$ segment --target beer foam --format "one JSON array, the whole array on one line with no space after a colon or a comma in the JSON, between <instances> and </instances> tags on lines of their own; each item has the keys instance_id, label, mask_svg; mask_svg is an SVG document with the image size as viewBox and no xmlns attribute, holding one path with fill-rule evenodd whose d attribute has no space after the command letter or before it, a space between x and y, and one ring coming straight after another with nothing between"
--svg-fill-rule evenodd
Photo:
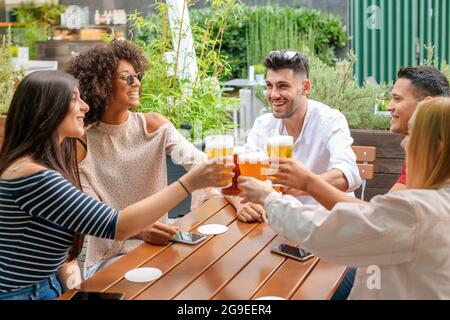
<instances>
[{"instance_id":1,"label":"beer foam","mask_svg":"<svg viewBox=\"0 0 450 320\"><path fill-rule=\"evenodd\" d=\"M233 154L242 154L246 152L246 150L245 146L235 146L233 149Z\"/></svg>"},{"instance_id":2,"label":"beer foam","mask_svg":"<svg viewBox=\"0 0 450 320\"><path fill-rule=\"evenodd\" d=\"M233 136L210 136L205 138L205 145L206 149L219 149L223 148L227 149L229 148L233 148L234 144L234 140Z\"/></svg>"},{"instance_id":3,"label":"beer foam","mask_svg":"<svg viewBox=\"0 0 450 320\"><path fill-rule=\"evenodd\" d=\"M248 163L253 164L265 162L266 164L269 160L268 156L264 153L256 152L252 152L254 153L249 153L239 154L238 157L238 163Z\"/></svg>"},{"instance_id":4,"label":"beer foam","mask_svg":"<svg viewBox=\"0 0 450 320\"><path fill-rule=\"evenodd\" d=\"M271 146L277 147L284 146L292 146L293 144L293 137L291 136L272 136L274 137L269 137L267 140L267 144Z\"/></svg>"}]
</instances>

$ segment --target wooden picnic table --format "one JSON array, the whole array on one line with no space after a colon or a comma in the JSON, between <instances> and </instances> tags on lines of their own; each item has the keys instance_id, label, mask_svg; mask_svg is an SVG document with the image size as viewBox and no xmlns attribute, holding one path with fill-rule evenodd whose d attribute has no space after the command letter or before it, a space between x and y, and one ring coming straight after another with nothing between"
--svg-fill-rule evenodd
<instances>
[{"instance_id":1,"label":"wooden picnic table","mask_svg":"<svg viewBox=\"0 0 450 320\"><path fill-rule=\"evenodd\" d=\"M228 226L228 231L220 235L208 236L206 240L194 245L171 243L166 246L143 244L114 263L106 267L81 284L81 290L125 293L125 299L136 300L170 299L201 300L213 299L217 300L247 300L265 296L277 296L289 299L330 299L346 272L346 267L325 262L315 257L303 262L275 254L270 251L273 246L285 242L270 229L266 223L243 223L237 220L235 208L223 198L217 197L208 201L179 220L176 224L180 229L196 231L197 227L204 224L222 224ZM144 283L130 282L123 277L126 272L136 267L156 267L164 273L159 279ZM70 290L58 299L67 301L76 290Z\"/></svg>"}]
</instances>

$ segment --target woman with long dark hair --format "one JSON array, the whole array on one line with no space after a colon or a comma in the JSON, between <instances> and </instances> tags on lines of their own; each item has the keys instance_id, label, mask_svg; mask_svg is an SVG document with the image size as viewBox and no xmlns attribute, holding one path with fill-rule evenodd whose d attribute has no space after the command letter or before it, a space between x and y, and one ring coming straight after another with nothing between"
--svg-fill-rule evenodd
<instances>
[{"instance_id":1,"label":"woman with long dark hair","mask_svg":"<svg viewBox=\"0 0 450 320\"><path fill-rule=\"evenodd\" d=\"M80 97L77 80L68 74L56 71L43 71L33 73L24 78L18 87L12 100L5 126L5 138L0 154L0 299L52 299L61 294L61 284L56 273L66 261L75 259L81 248L82 235L86 234L103 238L124 240L146 228L181 201L192 191L206 187L223 186L223 182L233 174L221 174L220 170L232 167L232 164L205 163L198 165L173 184L153 195L128 206L119 212L89 197L80 191L74 144L74 139L84 135L84 117L89 108Z\"/></svg>"}]
</instances>

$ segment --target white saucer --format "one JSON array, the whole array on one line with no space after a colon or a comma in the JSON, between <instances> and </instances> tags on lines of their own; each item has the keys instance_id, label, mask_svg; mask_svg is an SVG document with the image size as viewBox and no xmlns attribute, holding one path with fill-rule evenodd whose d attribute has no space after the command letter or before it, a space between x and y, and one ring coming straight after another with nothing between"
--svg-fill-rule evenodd
<instances>
[{"instance_id":1,"label":"white saucer","mask_svg":"<svg viewBox=\"0 0 450 320\"><path fill-rule=\"evenodd\" d=\"M262 296L255 299L256 300L286 300L285 298L277 296Z\"/></svg>"},{"instance_id":2,"label":"white saucer","mask_svg":"<svg viewBox=\"0 0 450 320\"><path fill-rule=\"evenodd\" d=\"M206 225L203 225L198 228L197 231L203 234L210 235L215 235L225 233L228 229L228 227L224 225L218 224L210 224Z\"/></svg>"},{"instance_id":3,"label":"white saucer","mask_svg":"<svg viewBox=\"0 0 450 320\"><path fill-rule=\"evenodd\" d=\"M157 279L162 275L162 271L156 268L137 268L129 271L125 274L125 279L132 282L148 282Z\"/></svg>"}]
</instances>

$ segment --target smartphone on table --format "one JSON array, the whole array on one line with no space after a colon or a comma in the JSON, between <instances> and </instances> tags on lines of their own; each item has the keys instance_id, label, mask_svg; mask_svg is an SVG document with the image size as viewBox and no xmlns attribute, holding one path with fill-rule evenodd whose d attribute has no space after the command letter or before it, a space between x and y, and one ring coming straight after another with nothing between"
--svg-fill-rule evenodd
<instances>
[{"instance_id":1,"label":"smartphone on table","mask_svg":"<svg viewBox=\"0 0 450 320\"><path fill-rule=\"evenodd\" d=\"M306 251L301 248L293 246L286 244L281 244L276 246L275 246L271 249L271 253L272 252L285 256L301 261L305 261L313 257L315 257L311 253Z\"/></svg>"},{"instance_id":2,"label":"smartphone on table","mask_svg":"<svg viewBox=\"0 0 450 320\"><path fill-rule=\"evenodd\" d=\"M196 244L206 239L207 238L203 235L198 234L185 231L178 231L171 239L172 241L187 244Z\"/></svg>"},{"instance_id":3,"label":"smartphone on table","mask_svg":"<svg viewBox=\"0 0 450 320\"><path fill-rule=\"evenodd\" d=\"M125 295L124 293L120 293L100 292L78 291L69 299L72 300L123 300Z\"/></svg>"}]
</instances>

